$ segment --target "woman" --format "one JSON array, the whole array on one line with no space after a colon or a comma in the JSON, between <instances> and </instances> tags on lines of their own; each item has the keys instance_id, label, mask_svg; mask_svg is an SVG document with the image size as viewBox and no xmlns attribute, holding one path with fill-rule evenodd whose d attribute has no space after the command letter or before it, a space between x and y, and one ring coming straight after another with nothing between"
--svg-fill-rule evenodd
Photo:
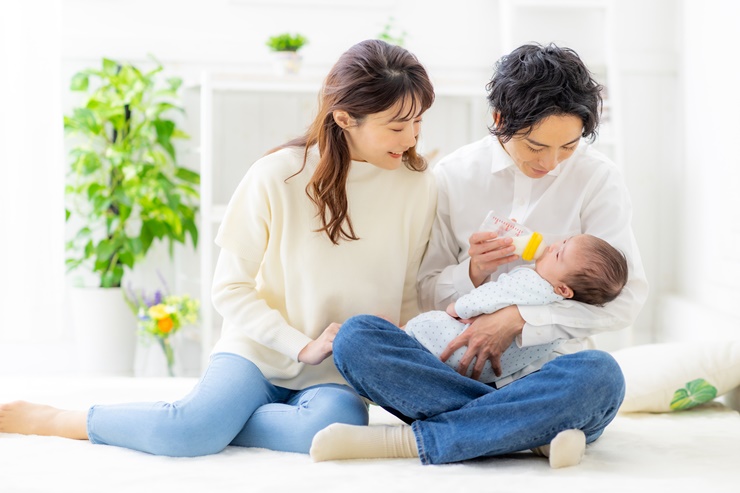
<instances>
[{"instance_id":1,"label":"woman","mask_svg":"<svg viewBox=\"0 0 740 493\"><path fill-rule=\"evenodd\" d=\"M628 192L613 162L580 141L596 136L602 91L574 51L556 46L524 45L500 60L488 88L494 123L489 136L455 151L435 167L439 190L437 216L418 279L423 309L443 309L452 301L519 265L510 238L496 238L495 233L477 232L488 211L514 218L542 234L549 245L575 234L587 233L605 240L626 255L630 277L621 294L602 308L568 300L542 306L513 306L476 318L469 328L449 344L438 359L385 322L369 315L348 320L335 342L334 356L338 369L359 392L413 425L390 430L333 425L316 436L311 453L316 460L356 457L419 456L424 464L435 464L536 449L549 455L551 467L560 467L578 464L587 444L597 439L616 413L624 394L624 381L618 366L606 352L585 350L588 336L604 331L621 329L632 324L647 296L647 283L631 228L631 206ZM550 355L520 371L497 389L475 381L488 360L500 376L500 356L513 341L525 347L549 343L558 339L569 340ZM442 363L463 346L468 346L456 372ZM383 444L373 449L358 449L370 442ZM462 377L472 365L472 379ZM396 375L407 375L401 383Z\"/></svg>"},{"instance_id":2,"label":"woman","mask_svg":"<svg viewBox=\"0 0 740 493\"><path fill-rule=\"evenodd\" d=\"M436 195L433 178L425 172L426 162L415 150L422 115L434 101L433 87L424 68L410 52L375 39L356 44L341 56L324 81L318 115L304 136L286 144L257 161L247 173L230 202L216 240L221 249L214 276L213 303L224 319L223 331L204 376L190 394L178 402L93 406L87 412L67 411L21 402L4 405L0 410L0 431L69 437L169 456L194 456L217 453L229 444L307 453L315 432L333 423L367 424L367 405L338 373L331 358L333 341L342 322L355 313L380 313L399 324L418 314L416 276L433 221Z\"/></svg>"}]
</instances>

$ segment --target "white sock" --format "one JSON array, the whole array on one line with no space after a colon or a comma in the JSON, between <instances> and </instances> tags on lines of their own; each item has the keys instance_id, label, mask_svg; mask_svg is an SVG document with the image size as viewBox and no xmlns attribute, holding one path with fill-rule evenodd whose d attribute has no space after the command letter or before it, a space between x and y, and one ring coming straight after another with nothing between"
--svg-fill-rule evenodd
<instances>
[{"instance_id":1,"label":"white sock","mask_svg":"<svg viewBox=\"0 0 740 493\"><path fill-rule=\"evenodd\" d=\"M406 425L382 425L360 426L335 423L317 433L313 438L310 455L314 462L331 460L385 458L408 458L419 457L415 437L410 426Z\"/></svg>"},{"instance_id":2,"label":"white sock","mask_svg":"<svg viewBox=\"0 0 740 493\"><path fill-rule=\"evenodd\" d=\"M575 429L569 429L558 433L554 439L547 445L531 449L535 454L548 457L551 468L558 468L574 466L580 463L585 452L586 442L585 435L581 430Z\"/></svg>"}]
</instances>

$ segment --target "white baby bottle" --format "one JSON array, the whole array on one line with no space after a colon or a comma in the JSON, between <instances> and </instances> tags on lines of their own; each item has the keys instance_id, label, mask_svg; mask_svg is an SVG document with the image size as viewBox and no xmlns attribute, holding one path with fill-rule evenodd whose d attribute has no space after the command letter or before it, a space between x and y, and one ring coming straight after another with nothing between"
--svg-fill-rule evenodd
<instances>
[{"instance_id":1,"label":"white baby bottle","mask_svg":"<svg viewBox=\"0 0 740 493\"><path fill-rule=\"evenodd\" d=\"M522 225L494 215L494 211L490 211L481 225L480 231L489 231L494 232L500 237L511 237L515 248L514 253L520 256L523 260L528 261L536 260L543 254L547 247L541 234L530 230Z\"/></svg>"}]
</instances>

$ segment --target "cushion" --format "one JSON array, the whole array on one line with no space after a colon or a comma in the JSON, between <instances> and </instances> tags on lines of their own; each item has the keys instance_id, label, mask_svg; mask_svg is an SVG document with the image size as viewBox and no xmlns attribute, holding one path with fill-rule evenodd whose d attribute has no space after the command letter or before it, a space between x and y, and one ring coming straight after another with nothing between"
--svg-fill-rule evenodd
<instances>
[{"instance_id":1,"label":"cushion","mask_svg":"<svg viewBox=\"0 0 740 493\"><path fill-rule=\"evenodd\" d=\"M667 412L685 409L710 401L740 385L740 339L731 341L698 341L640 345L619 350L612 353L622 369L626 382L626 395L619 412Z\"/></svg>"}]
</instances>

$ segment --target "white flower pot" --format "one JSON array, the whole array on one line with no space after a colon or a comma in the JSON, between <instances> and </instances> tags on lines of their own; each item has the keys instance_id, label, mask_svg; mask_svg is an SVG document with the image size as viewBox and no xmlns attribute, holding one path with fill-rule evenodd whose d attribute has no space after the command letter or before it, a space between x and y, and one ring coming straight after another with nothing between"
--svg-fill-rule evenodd
<instances>
[{"instance_id":1,"label":"white flower pot","mask_svg":"<svg viewBox=\"0 0 740 493\"><path fill-rule=\"evenodd\" d=\"M70 297L77 352L77 366L80 373L128 376L133 374L134 353L136 344L136 318L124 300L122 288L73 288Z\"/></svg>"},{"instance_id":2,"label":"white flower pot","mask_svg":"<svg viewBox=\"0 0 740 493\"><path fill-rule=\"evenodd\" d=\"M295 75L299 73L302 63L302 57L298 52L286 51L281 51L279 52L273 52L273 57L275 73L278 75Z\"/></svg>"}]
</instances>

